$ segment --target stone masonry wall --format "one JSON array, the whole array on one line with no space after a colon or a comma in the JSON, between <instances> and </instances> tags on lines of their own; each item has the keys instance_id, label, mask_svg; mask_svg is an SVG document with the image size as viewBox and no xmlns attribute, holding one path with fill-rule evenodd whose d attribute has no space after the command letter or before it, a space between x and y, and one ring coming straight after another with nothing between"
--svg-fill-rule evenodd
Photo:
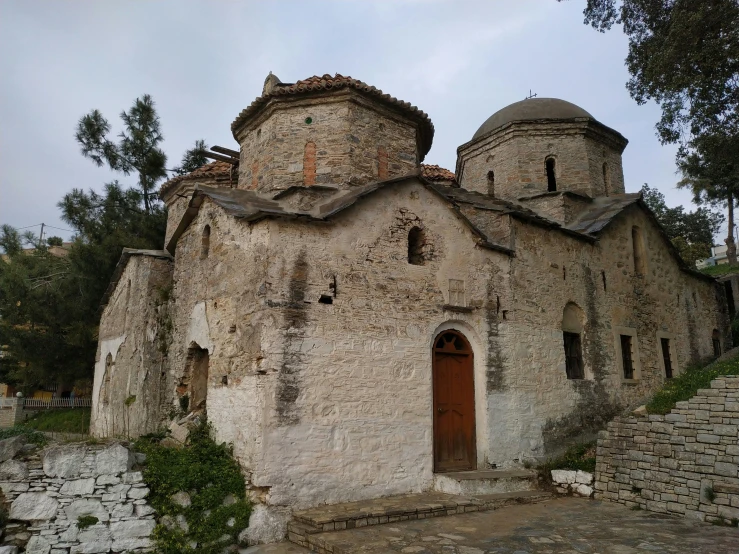
<instances>
[{"instance_id":1,"label":"stone masonry wall","mask_svg":"<svg viewBox=\"0 0 739 554\"><path fill-rule=\"evenodd\" d=\"M647 418L627 417L618 418L609 424L607 430L602 432L598 440L596 474L596 497L656 512L678 514L707 521L728 523L739 518L739 376L727 376L713 380L709 389L702 389L688 401L681 402L667 415L651 415Z\"/></svg>"},{"instance_id":2,"label":"stone masonry wall","mask_svg":"<svg viewBox=\"0 0 739 554\"><path fill-rule=\"evenodd\" d=\"M142 472L132 470L136 456L120 443L107 446L77 445L51 446L43 451L25 455L21 454L0 464L0 490L9 508L9 521L0 545L25 547L28 554L55 554L141 552L149 551L152 545L149 535L155 526L154 511L145 501L149 490L142 481ZM98 519L97 523L81 530L78 526L79 516L92 516Z\"/></svg>"},{"instance_id":3,"label":"stone masonry wall","mask_svg":"<svg viewBox=\"0 0 739 554\"><path fill-rule=\"evenodd\" d=\"M104 310L101 320L93 386L91 432L94 436L136 436L155 431L161 427L163 414L166 409L162 395L169 333L168 297L171 289L172 264L169 260L137 255L131 256L115 291Z\"/></svg>"}]
</instances>

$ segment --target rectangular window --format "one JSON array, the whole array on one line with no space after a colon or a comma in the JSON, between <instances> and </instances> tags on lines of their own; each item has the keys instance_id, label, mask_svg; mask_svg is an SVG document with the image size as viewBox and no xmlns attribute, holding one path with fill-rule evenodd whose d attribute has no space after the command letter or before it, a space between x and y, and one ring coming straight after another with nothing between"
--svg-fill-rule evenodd
<instances>
[{"instance_id":1,"label":"rectangular window","mask_svg":"<svg viewBox=\"0 0 739 554\"><path fill-rule=\"evenodd\" d=\"M624 376L625 379L634 379L634 373L632 351L632 337L628 335L620 335L621 350Z\"/></svg>"},{"instance_id":2,"label":"rectangular window","mask_svg":"<svg viewBox=\"0 0 739 554\"><path fill-rule=\"evenodd\" d=\"M465 306L465 300L464 281L455 279L449 279L449 301L450 305L457 306Z\"/></svg>"},{"instance_id":3,"label":"rectangular window","mask_svg":"<svg viewBox=\"0 0 739 554\"><path fill-rule=\"evenodd\" d=\"M670 355L670 344L669 339L665 338L660 339L665 372L665 377L669 379L673 377L672 363Z\"/></svg>"},{"instance_id":4,"label":"rectangular window","mask_svg":"<svg viewBox=\"0 0 739 554\"><path fill-rule=\"evenodd\" d=\"M580 333L563 332L564 346L566 366L566 374L568 379L584 379L584 372Z\"/></svg>"}]
</instances>

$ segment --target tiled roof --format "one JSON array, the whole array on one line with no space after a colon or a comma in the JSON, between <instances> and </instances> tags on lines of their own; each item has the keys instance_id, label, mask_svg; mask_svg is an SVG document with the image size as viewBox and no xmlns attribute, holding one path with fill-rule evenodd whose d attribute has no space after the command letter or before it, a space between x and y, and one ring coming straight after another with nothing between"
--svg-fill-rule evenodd
<instances>
[{"instance_id":1,"label":"tiled roof","mask_svg":"<svg viewBox=\"0 0 739 554\"><path fill-rule=\"evenodd\" d=\"M437 165L425 164L421 164L421 175L425 178L431 181L455 181L455 174L448 170Z\"/></svg>"},{"instance_id":2,"label":"tiled roof","mask_svg":"<svg viewBox=\"0 0 739 554\"><path fill-rule=\"evenodd\" d=\"M195 170L187 174L177 176L165 182L160 188L159 195L162 196L178 183L187 180L194 180L198 179L203 180L230 181L233 176L233 181L236 182L238 178L237 173L232 165L228 163L219 161L215 161L206 164ZM232 175L232 170L235 173Z\"/></svg>"},{"instance_id":3,"label":"tiled roof","mask_svg":"<svg viewBox=\"0 0 739 554\"><path fill-rule=\"evenodd\" d=\"M379 100L392 107L399 110L419 122L421 150L423 156L430 150L434 132L434 127L428 115L417 107L411 104L384 93L380 90L359 80L337 74L333 76L326 74L322 76L313 76L295 83L278 83L268 89L237 116L231 126L232 132L234 132L243 125L245 121L255 114L271 99L281 97L304 95L315 93L321 93L344 88L351 88Z\"/></svg>"}]
</instances>

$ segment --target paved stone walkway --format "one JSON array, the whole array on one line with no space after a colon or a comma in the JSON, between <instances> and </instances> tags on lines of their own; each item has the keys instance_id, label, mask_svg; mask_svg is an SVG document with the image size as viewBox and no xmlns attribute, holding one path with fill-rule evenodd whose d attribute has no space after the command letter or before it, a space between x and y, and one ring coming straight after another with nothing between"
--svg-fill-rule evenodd
<instances>
[{"instance_id":1,"label":"paved stone walkway","mask_svg":"<svg viewBox=\"0 0 739 554\"><path fill-rule=\"evenodd\" d=\"M739 529L715 526L690 520L643 511L633 511L619 504L574 498L561 498L536 504L512 506L489 512L478 512L454 516L411 521L343 531L327 532L320 535L338 552L356 554L408 553L415 554L664 554L668 553L703 554L739 554ZM286 543L249 548L240 552L252 554L286 554L309 553L306 549Z\"/></svg>"}]
</instances>

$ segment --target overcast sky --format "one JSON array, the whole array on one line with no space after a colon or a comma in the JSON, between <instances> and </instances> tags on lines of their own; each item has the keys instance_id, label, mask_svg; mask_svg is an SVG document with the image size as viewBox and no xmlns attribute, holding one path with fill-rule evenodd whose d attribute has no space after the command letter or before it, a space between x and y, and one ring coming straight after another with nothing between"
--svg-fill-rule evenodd
<instances>
[{"instance_id":1,"label":"overcast sky","mask_svg":"<svg viewBox=\"0 0 739 554\"><path fill-rule=\"evenodd\" d=\"M160 115L170 167L177 165L184 150L201 137L208 143L239 149L230 132L230 122L259 94L269 70L288 83L316 74L339 73L356 77L428 112L436 128L433 146L425 161L454 170L457 146L467 141L491 113L534 92L541 97L557 97L576 103L630 140L623 157L627 192L635 192L646 182L664 192L670 205L688 204L689 193L675 189L674 147L660 146L653 127L660 115L656 105L638 106L624 89L628 76L624 63L628 43L619 28L603 35L582 24L584 0L559 3L554 0L364 0L251 2L230 0L1 0L0 7L0 221L20 228L41 223L67 229L55 204L72 188L95 189L116 178L133 186L135 178L116 175L82 157L73 136L80 116L97 107L120 132L119 113L144 93L152 94ZM71 233L51 230L66 239Z\"/></svg>"}]
</instances>

